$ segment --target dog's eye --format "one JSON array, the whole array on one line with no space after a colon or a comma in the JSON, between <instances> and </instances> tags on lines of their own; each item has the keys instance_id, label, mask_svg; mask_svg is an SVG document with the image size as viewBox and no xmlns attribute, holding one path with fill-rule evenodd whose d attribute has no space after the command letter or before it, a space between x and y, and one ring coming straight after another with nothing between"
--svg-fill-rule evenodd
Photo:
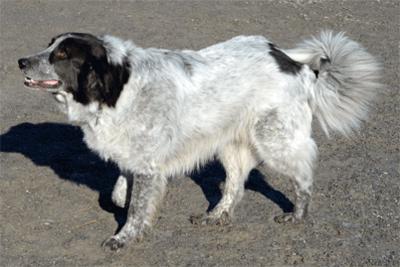
<instances>
[{"instance_id":1,"label":"dog's eye","mask_svg":"<svg viewBox=\"0 0 400 267\"><path fill-rule=\"evenodd\" d=\"M67 53L64 51L60 50L56 52L55 55L57 58L63 60L61 59L66 59L67 57Z\"/></svg>"}]
</instances>

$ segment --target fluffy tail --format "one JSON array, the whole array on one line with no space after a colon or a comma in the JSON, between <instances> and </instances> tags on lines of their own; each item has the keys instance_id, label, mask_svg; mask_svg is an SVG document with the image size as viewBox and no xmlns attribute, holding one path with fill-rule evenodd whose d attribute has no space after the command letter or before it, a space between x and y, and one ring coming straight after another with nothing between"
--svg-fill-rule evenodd
<instances>
[{"instance_id":1,"label":"fluffy tail","mask_svg":"<svg viewBox=\"0 0 400 267\"><path fill-rule=\"evenodd\" d=\"M318 36L304 41L294 49L286 51L288 55L297 61L307 64L314 70L318 76L313 94L311 97L311 101L314 108L314 113L317 117L326 135L329 136L329 131L333 130L348 136L359 127L361 121L365 119L371 102L374 97L381 86L379 82L380 78L381 66L372 55L367 52L361 45L356 42L351 40L342 33L334 34L330 31L325 31Z\"/></svg>"}]
</instances>

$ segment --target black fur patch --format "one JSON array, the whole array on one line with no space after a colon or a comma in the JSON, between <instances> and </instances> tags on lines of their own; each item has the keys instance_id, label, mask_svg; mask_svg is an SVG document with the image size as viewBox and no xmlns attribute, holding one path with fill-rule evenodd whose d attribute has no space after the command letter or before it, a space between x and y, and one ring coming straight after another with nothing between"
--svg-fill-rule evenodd
<instances>
[{"instance_id":1,"label":"black fur patch","mask_svg":"<svg viewBox=\"0 0 400 267\"><path fill-rule=\"evenodd\" d=\"M283 52L277 48L274 44L270 43L269 44L270 50L269 54L274 58L278 65L281 71L287 73L295 75L300 72L301 68L302 68L302 64L292 59Z\"/></svg>"},{"instance_id":2,"label":"black fur patch","mask_svg":"<svg viewBox=\"0 0 400 267\"><path fill-rule=\"evenodd\" d=\"M124 86L129 79L131 67L127 58L121 65L115 65L108 62L107 57L107 52L103 45L101 40L92 35L78 34L73 33L76 37L72 36L65 39L54 50L51 54L49 60L51 64L54 64L55 70L61 79L67 91L72 93L75 101L85 105L95 101L109 106L114 107ZM66 58L57 58L60 51L67 54Z\"/></svg>"},{"instance_id":3,"label":"black fur patch","mask_svg":"<svg viewBox=\"0 0 400 267\"><path fill-rule=\"evenodd\" d=\"M332 63L331 62L331 61L328 57L326 58L321 58L320 61L320 70L313 70L314 73L317 79L319 77L319 73L321 69L322 71L326 66L324 65Z\"/></svg>"},{"instance_id":4,"label":"black fur patch","mask_svg":"<svg viewBox=\"0 0 400 267\"><path fill-rule=\"evenodd\" d=\"M55 36L54 39L53 37L47 47L50 47L55 41Z\"/></svg>"},{"instance_id":5,"label":"black fur patch","mask_svg":"<svg viewBox=\"0 0 400 267\"><path fill-rule=\"evenodd\" d=\"M320 65L322 66L328 63L331 63L331 61L329 57L325 57L327 58L321 58L320 61Z\"/></svg>"}]
</instances>

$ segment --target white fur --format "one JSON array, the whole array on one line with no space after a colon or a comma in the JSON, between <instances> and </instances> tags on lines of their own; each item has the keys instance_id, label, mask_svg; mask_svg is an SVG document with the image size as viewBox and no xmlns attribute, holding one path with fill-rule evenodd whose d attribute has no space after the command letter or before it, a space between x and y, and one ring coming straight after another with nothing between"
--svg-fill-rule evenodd
<instances>
[{"instance_id":1,"label":"white fur","mask_svg":"<svg viewBox=\"0 0 400 267\"><path fill-rule=\"evenodd\" d=\"M125 207L127 194L128 184L127 180L124 176L120 175L118 178L113 190L112 195L112 199L114 203L115 204L119 207L123 208Z\"/></svg>"},{"instance_id":2,"label":"white fur","mask_svg":"<svg viewBox=\"0 0 400 267\"><path fill-rule=\"evenodd\" d=\"M319 120L324 131L328 135L330 130L334 130L347 136L352 134L354 130L358 129L361 122L366 118L369 107L380 87L379 78L381 74L381 65L358 43L351 40L342 33L336 34L330 31L326 31L319 36L306 40L294 49L287 51L288 55L296 60L310 65L320 70L320 76L315 87L315 91L311 98L311 100L316 108L315 113ZM329 58L331 63L324 66L320 66L320 58Z\"/></svg>"}]
</instances>

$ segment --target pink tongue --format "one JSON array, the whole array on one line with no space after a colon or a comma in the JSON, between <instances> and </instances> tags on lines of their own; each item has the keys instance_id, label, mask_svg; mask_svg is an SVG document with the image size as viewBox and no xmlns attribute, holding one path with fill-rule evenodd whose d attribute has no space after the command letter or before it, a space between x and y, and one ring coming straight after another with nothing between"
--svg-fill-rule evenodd
<instances>
[{"instance_id":1,"label":"pink tongue","mask_svg":"<svg viewBox=\"0 0 400 267\"><path fill-rule=\"evenodd\" d=\"M41 82L48 85L57 85L58 83L58 81L56 80L44 80L42 81Z\"/></svg>"}]
</instances>

